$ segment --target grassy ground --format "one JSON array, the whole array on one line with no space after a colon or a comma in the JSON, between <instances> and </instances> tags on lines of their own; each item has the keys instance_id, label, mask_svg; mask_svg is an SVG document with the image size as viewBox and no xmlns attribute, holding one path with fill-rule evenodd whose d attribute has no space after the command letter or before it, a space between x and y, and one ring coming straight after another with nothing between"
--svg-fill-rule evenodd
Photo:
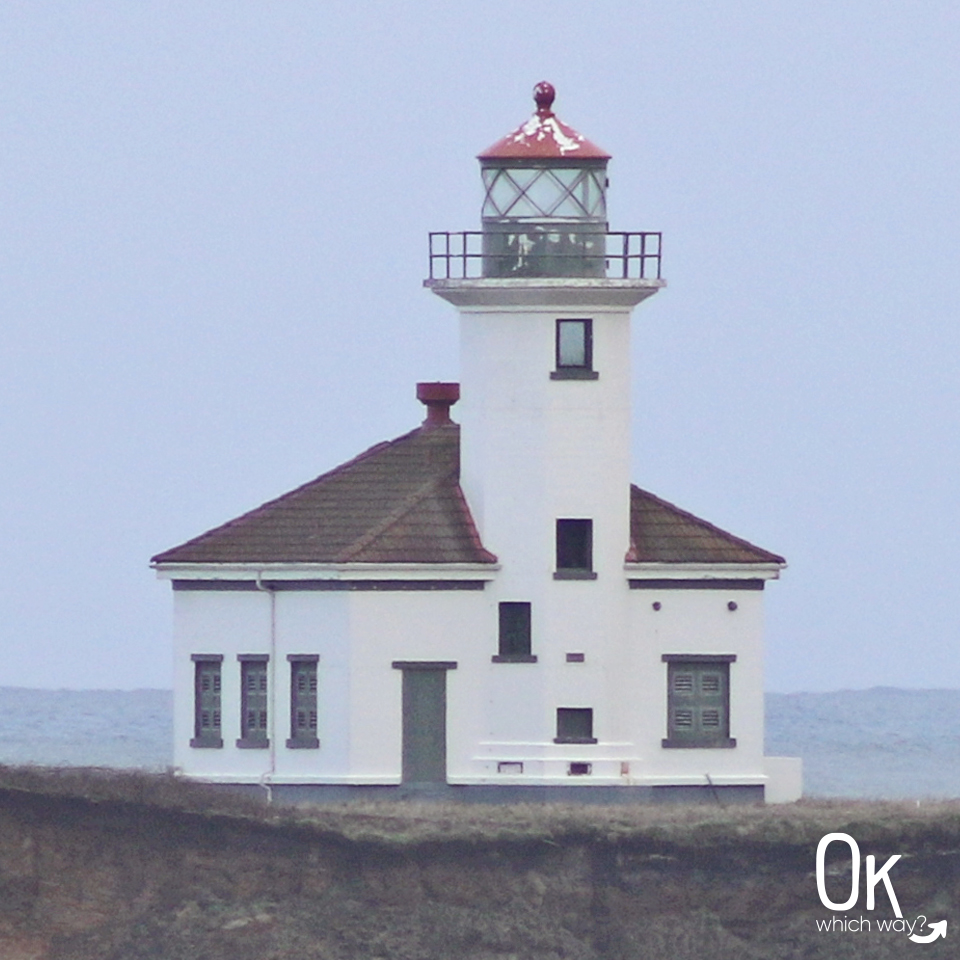
<instances>
[{"instance_id":1,"label":"grassy ground","mask_svg":"<svg viewBox=\"0 0 960 960\"><path fill-rule=\"evenodd\" d=\"M280 806L164 775L77 768L0 767L0 957L7 960L411 960L702 960L896 960L917 955L904 934L823 934L816 922L833 916L818 900L813 871L817 841L827 832L847 832L880 860L897 852L896 888L905 916L947 919L953 932L960 900L960 801L928 803L808 801L782 806L510 804L355 802L338 805ZM843 900L850 884L849 866L827 876L831 895ZM919 951L930 960L956 957L952 936ZM892 915L884 899L878 915Z\"/></svg>"},{"instance_id":2,"label":"grassy ground","mask_svg":"<svg viewBox=\"0 0 960 960\"><path fill-rule=\"evenodd\" d=\"M94 802L135 803L203 815L252 820L281 827L292 826L353 841L399 847L437 842L634 841L688 848L735 843L799 846L814 844L827 832L845 832L856 836L860 842L906 850L929 845L932 837L939 845L960 845L960 800L917 802L803 800L795 804L770 806L670 805L485 804L391 801L289 806L269 805L250 797L178 779L172 775L80 768L0 767L0 789L44 795L78 797Z\"/></svg>"}]
</instances>

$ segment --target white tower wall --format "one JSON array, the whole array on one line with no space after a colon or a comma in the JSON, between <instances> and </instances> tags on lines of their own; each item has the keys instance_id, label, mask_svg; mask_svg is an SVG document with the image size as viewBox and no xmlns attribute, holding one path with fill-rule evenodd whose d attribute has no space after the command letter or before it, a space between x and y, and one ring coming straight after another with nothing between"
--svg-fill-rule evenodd
<instances>
[{"instance_id":1,"label":"white tower wall","mask_svg":"<svg viewBox=\"0 0 960 960\"><path fill-rule=\"evenodd\" d=\"M461 399L455 414L461 425L461 484L485 547L497 555L501 570L487 587L493 624L500 601L525 601L531 604L532 648L537 664L489 663L483 692L489 717L472 774L496 771L495 760L524 760L524 773L546 782L569 782L569 762L591 762L593 783L619 781L622 762L636 761L636 676L627 668L630 646L638 641L630 629L630 593L624 567L630 531L630 320L633 306L663 285L655 280L560 279L449 281L433 290L459 307L461 339ZM556 578L556 520L585 519L593 521L592 578ZM556 322L564 319L591 320L593 378L556 378ZM592 708L596 744L554 744L558 707ZM567 654L582 654L582 661L568 662Z\"/></svg>"}]
</instances>

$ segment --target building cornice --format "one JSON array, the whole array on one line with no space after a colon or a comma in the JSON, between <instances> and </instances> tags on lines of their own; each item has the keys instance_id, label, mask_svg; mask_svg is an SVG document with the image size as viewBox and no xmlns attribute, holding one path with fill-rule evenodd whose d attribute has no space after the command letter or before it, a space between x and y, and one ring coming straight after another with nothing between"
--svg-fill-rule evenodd
<instances>
[{"instance_id":1,"label":"building cornice","mask_svg":"<svg viewBox=\"0 0 960 960\"><path fill-rule=\"evenodd\" d=\"M586 306L632 308L667 285L663 279L559 278L470 278L465 279L429 279L424 281L424 286L443 299L460 308L509 307L582 307Z\"/></svg>"},{"instance_id":2,"label":"building cornice","mask_svg":"<svg viewBox=\"0 0 960 960\"><path fill-rule=\"evenodd\" d=\"M685 581L698 580L770 580L779 578L780 571L786 567L786 563L708 563L654 562L624 563L624 570L627 578L633 580L681 580Z\"/></svg>"},{"instance_id":3,"label":"building cornice","mask_svg":"<svg viewBox=\"0 0 960 960\"><path fill-rule=\"evenodd\" d=\"M169 580L280 581L320 580L337 581L378 581L391 580L414 581L432 581L493 580L500 568L499 564L452 563L440 564L403 563L329 563L156 563L152 565L159 579Z\"/></svg>"}]
</instances>

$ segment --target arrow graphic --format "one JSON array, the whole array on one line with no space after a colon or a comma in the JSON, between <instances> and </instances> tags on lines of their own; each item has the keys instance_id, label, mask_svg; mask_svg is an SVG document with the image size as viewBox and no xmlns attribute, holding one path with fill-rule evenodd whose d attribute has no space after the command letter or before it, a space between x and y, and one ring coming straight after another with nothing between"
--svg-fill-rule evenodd
<instances>
[{"instance_id":1,"label":"arrow graphic","mask_svg":"<svg viewBox=\"0 0 960 960\"><path fill-rule=\"evenodd\" d=\"M924 936L913 934L907 938L917 943L929 943L940 937L946 938L947 920L927 923L932 932Z\"/></svg>"}]
</instances>

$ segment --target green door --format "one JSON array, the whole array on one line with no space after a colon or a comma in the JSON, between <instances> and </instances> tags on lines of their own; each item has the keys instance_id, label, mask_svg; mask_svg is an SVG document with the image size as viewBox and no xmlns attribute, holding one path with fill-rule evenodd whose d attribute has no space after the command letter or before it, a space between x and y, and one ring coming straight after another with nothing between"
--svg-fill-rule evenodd
<instances>
[{"instance_id":1,"label":"green door","mask_svg":"<svg viewBox=\"0 0 960 960\"><path fill-rule=\"evenodd\" d=\"M402 689L402 778L404 783L446 783L446 669L403 668Z\"/></svg>"}]
</instances>

